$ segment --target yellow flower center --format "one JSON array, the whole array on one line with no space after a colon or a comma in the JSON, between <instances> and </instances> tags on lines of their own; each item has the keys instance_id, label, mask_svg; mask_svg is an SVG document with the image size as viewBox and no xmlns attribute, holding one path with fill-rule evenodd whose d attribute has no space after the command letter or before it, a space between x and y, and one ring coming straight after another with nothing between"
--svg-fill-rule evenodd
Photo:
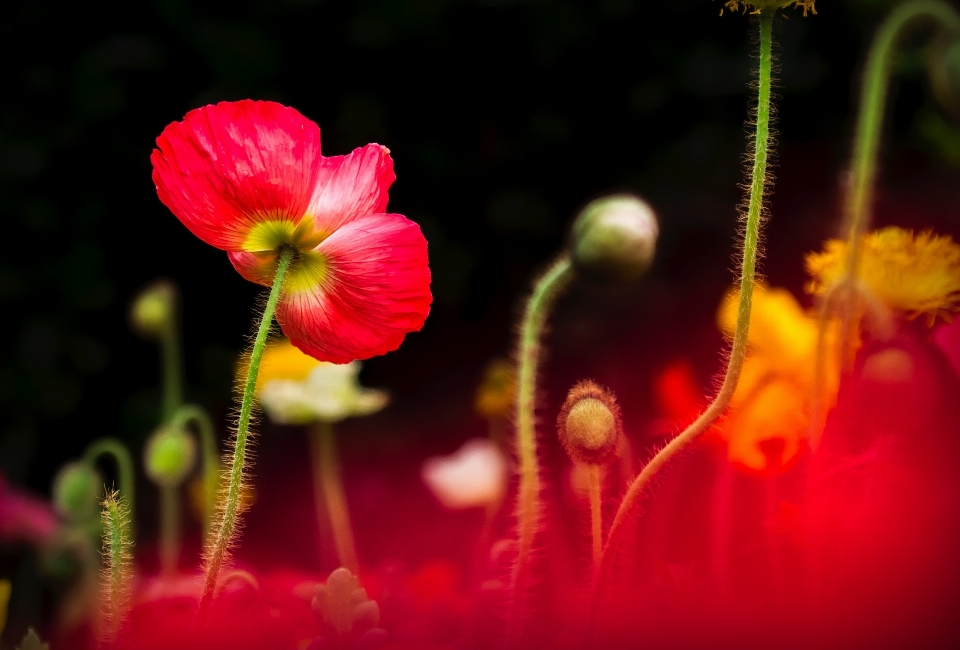
<instances>
[{"instance_id":1,"label":"yellow flower center","mask_svg":"<svg viewBox=\"0 0 960 650\"><path fill-rule=\"evenodd\" d=\"M283 245L290 245L302 251L308 251L313 249L323 241L329 234L315 229L314 221L311 216L306 215L297 223L284 219L275 219L260 221L251 228L243 244L243 250L247 252L262 252L275 251Z\"/></svg>"}]
</instances>

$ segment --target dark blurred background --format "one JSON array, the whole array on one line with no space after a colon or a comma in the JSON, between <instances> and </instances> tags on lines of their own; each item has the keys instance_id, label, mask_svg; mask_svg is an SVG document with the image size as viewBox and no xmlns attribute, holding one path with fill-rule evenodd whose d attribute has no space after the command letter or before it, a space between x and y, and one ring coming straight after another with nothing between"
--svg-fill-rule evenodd
<instances>
[{"instance_id":1,"label":"dark blurred background","mask_svg":"<svg viewBox=\"0 0 960 650\"><path fill-rule=\"evenodd\" d=\"M347 468L371 456L415 476L423 455L449 451L485 426L471 411L474 390L489 359L510 354L513 322L532 277L556 251L577 208L605 191L632 190L648 199L661 217L662 236L656 266L643 284L619 290L577 284L556 314L543 420L550 422L567 386L580 377L595 376L619 392L629 427L638 438L653 413L649 378L677 355L692 358L708 386L722 344L712 314L732 277L754 24L749 16L723 13L718 0L264 0L67 3L36 0L0 5L0 224L0 307L4 319L0 367L0 472L12 483L46 495L55 469L101 435L118 435L138 454L158 415L157 350L129 332L125 310L136 291L159 275L174 279L182 289L188 399L210 408L225 435L235 360L248 334L258 287L241 280L222 253L193 238L157 199L148 158L157 134L192 108L221 100L268 98L294 106L321 126L324 154L335 155L375 140L393 150L397 174L390 206L420 224L429 242L435 301L427 324L395 353L366 362L364 383L392 390L395 405L381 415L341 428ZM849 151L856 81L867 36L892 2L885 0L820 0L816 17L789 11L776 27L780 62L777 182L767 240L766 273L769 281L803 295L802 255L835 232L843 166ZM957 232L956 210L960 131L931 99L919 45L901 57L885 149L878 221ZM286 449L303 449L299 435L268 429L261 438L260 477L284 466ZM0 555L0 571L15 578L24 552L6 548ZM144 539L152 536L152 517L139 515ZM149 514L153 494L146 489L142 509ZM248 535L257 540L255 511Z\"/></svg>"}]
</instances>

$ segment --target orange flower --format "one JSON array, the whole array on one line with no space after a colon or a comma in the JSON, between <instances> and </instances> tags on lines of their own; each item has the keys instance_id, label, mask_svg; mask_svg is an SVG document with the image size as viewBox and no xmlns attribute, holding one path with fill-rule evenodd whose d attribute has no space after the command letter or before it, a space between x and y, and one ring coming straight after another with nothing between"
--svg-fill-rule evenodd
<instances>
[{"instance_id":1,"label":"orange flower","mask_svg":"<svg viewBox=\"0 0 960 650\"><path fill-rule=\"evenodd\" d=\"M794 297L786 290L759 285L755 288L746 361L727 416L717 427L722 438L727 441L729 460L754 471L776 470L788 464L797 457L808 437L816 398L822 410L831 407L838 389L839 373L834 355L825 354L821 387L816 388L818 325L816 319L806 314ZM718 326L730 337L735 325L738 295L732 292L723 300L718 315ZM831 348L835 337L832 324L826 334L826 350Z\"/></svg>"}]
</instances>

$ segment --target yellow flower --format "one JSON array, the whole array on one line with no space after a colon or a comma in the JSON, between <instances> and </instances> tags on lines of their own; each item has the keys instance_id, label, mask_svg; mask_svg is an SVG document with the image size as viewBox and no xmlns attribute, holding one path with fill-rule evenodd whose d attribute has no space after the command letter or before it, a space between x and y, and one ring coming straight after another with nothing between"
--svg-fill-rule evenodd
<instances>
[{"instance_id":1,"label":"yellow flower","mask_svg":"<svg viewBox=\"0 0 960 650\"><path fill-rule=\"evenodd\" d=\"M730 0L725 3L724 7L732 11L736 11L741 10L756 14L766 9L775 9L786 8L792 5L803 10L803 15L807 16L808 11L816 16L815 0Z\"/></svg>"},{"instance_id":2,"label":"yellow flower","mask_svg":"<svg viewBox=\"0 0 960 650\"><path fill-rule=\"evenodd\" d=\"M721 435L728 443L728 459L752 470L761 471L779 468L790 462L801 451L801 443L808 437L815 399L819 399L821 410L831 407L838 389L839 373L834 355L825 354L822 382L818 397L815 392L818 325L816 319L807 315L793 296L786 290L759 285L755 288L748 341L748 353L728 414L719 427ZM718 326L730 337L734 332L739 294L730 292L718 311ZM830 349L835 339L835 328L832 324L827 331L826 348Z\"/></svg>"},{"instance_id":3,"label":"yellow flower","mask_svg":"<svg viewBox=\"0 0 960 650\"><path fill-rule=\"evenodd\" d=\"M478 413L487 418L498 417L509 417L512 413L515 399L516 387L515 369L512 363L503 359L496 359L487 366L483 381L478 389L475 400L475 408Z\"/></svg>"},{"instance_id":4,"label":"yellow flower","mask_svg":"<svg viewBox=\"0 0 960 650\"><path fill-rule=\"evenodd\" d=\"M895 227L888 227L863 236L859 277L878 299L890 308L914 317L925 314L931 322L938 316L949 319L951 313L960 309L960 248L949 236L938 236L927 230L916 235L911 231ZM810 293L822 295L838 284L845 274L848 252L847 242L830 239L822 252L807 254L806 267L812 279L806 287Z\"/></svg>"},{"instance_id":5,"label":"yellow flower","mask_svg":"<svg viewBox=\"0 0 960 650\"><path fill-rule=\"evenodd\" d=\"M263 354L255 392L258 401L271 420L280 424L305 424L318 421L335 422L346 418L371 414L384 408L390 399L385 391L362 388L357 379L362 365L357 361L342 365L319 361L295 348L287 338L268 344ZM245 375L245 364L241 364L241 376Z\"/></svg>"}]
</instances>

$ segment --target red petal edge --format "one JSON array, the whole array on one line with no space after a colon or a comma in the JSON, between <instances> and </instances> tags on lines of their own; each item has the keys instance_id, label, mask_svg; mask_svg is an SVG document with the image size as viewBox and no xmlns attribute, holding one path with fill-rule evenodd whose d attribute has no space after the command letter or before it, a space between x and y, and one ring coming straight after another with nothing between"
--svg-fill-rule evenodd
<instances>
[{"instance_id":1,"label":"red petal edge","mask_svg":"<svg viewBox=\"0 0 960 650\"><path fill-rule=\"evenodd\" d=\"M323 158L314 193L307 211L314 217L317 228L329 234L347 223L368 215L386 212L389 188L396 178L389 149L379 144L369 144L346 155Z\"/></svg>"},{"instance_id":2,"label":"red petal edge","mask_svg":"<svg viewBox=\"0 0 960 650\"><path fill-rule=\"evenodd\" d=\"M223 250L239 250L251 227L264 219L286 218L297 222L303 216L314 192L321 164L319 127L294 109L274 102L244 100L210 105L190 111L182 121L169 124L157 140L158 149L152 152L153 178L160 199L191 232L205 242Z\"/></svg>"},{"instance_id":3,"label":"red petal edge","mask_svg":"<svg viewBox=\"0 0 960 650\"><path fill-rule=\"evenodd\" d=\"M420 330L427 316L432 301L426 241L417 224L397 214L377 214L358 219L342 227L317 247L329 259L330 276L315 292L284 296L278 309L277 318L285 334L297 348L319 360L340 363L377 356L397 349L408 332Z\"/></svg>"}]
</instances>

